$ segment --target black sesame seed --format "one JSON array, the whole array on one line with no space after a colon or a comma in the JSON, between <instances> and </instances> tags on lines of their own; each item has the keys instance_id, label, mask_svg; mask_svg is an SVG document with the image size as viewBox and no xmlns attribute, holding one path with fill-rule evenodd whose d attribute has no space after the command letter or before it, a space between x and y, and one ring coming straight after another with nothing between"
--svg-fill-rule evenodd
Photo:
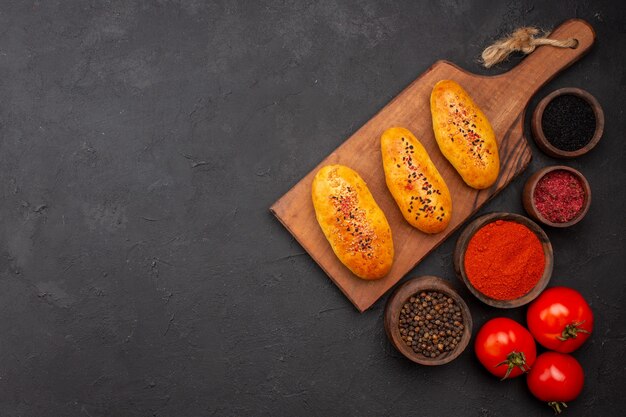
<instances>
[{"instance_id":1,"label":"black sesame seed","mask_svg":"<svg viewBox=\"0 0 626 417\"><path fill-rule=\"evenodd\" d=\"M542 116L542 120L541 127L546 137L551 144L560 149L566 151L575 151L587 145L594 135L596 128L596 121L593 109L586 100L570 94L566 94L554 98L546 107Z\"/></svg>"}]
</instances>

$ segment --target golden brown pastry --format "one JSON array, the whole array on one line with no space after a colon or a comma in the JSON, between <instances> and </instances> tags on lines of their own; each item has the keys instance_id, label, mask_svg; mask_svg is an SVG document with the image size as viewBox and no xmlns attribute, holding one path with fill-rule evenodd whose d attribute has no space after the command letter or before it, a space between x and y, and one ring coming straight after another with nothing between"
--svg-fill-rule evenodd
<instances>
[{"instance_id":1,"label":"golden brown pastry","mask_svg":"<svg viewBox=\"0 0 626 417\"><path fill-rule=\"evenodd\" d=\"M452 202L448 188L425 149L416 137L407 129L400 127L395 127L386 130L381 137L381 148L383 164L387 186L406 220L414 227L426 233L438 233L445 229L450 221L452 210Z\"/></svg>"},{"instance_id":2,"label":"golden brown pastry","mask_svg":"<svg viewBox=\"0 0 626 417\"><path fill-rule=\"evenodd\" d=\"M312 182L312 198L318 223L339 260L357 276L364 279L378 279L386 276L392 266L394 251L391 230L384 214L375 201L365 182L354 170L342 165L329 165L320 169Z\"/></svg>"},{"instance_id":3,"label":"golden brown pastry","mask_svg":"<svg viewBox=\"0 0 626 417\"><path fill-rule=\"evenodd\" d=\"M430 101L434 134L439 147L442 153L459 173L467 185L476 189L485 189L494 184L499 174L499 160L497 144L493 130L486 117L463 88L453 80L442 80L435 85L432 91Z\"/></svg>"}]
</instances>

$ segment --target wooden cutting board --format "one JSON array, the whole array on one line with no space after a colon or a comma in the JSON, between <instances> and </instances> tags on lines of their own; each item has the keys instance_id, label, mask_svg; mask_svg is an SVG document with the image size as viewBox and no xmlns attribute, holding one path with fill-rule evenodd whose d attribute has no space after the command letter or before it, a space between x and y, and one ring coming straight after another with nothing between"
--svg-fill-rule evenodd
<instances>
[{"instance_id":1,"label":"wooden cutting board","mask_svg":"<svg viewBox=\"0 0 626 417\"><path fill-rule=\"evenodd\" d=\"M528 102L538 89L588 51L594 42L595 35L591 26L583 20L568 20L548 36L553 39L576 38L579 43L576 49L563 49L547 46L540 47L509 72L494 76L481 76L470 73L446 61L438 61L394 98L378 113L333 152L274 204L270 209L355 306L361 312L367 309L484 204L526 168L531 158L531 152L523 135L524 114ZM354 276L336 257L317 223L311 198L311 182L316 172L326 164L344 164L356 170L367 183L375 199L386 215L391 227L394 241L395 257L393 266L388 276L376 281L365 281ZM441 79L451 79L463 86L490 121L497 137L501 162L501 171L497 182L489 189L478 191L467 186L437 148L432 127L429 99L432 88ZM449 187L453 201L453 215L447 230L435 235L427 235L411 227L403 218L385 184L380 148L380 137L383 131L392 126L407 127L421 141Z\"/></svg>"}]
</instances>

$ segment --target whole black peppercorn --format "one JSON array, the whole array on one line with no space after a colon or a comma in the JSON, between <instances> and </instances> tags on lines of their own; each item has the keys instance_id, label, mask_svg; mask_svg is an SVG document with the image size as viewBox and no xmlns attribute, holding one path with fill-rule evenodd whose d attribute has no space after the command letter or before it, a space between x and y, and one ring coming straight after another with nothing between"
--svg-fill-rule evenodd
<instances>
[{"instance_id":1,"label":"whole black peppercorn","mask_svg":"<svg viewBox=\"0 0 626 417\"><path fill-rule=\"evenodd\" d=\"M400 312L399 323L400 334L404 343L416 353L433 359L444 353L452 351L460 341L464 330L463 316L459 307L453 299L442 293L435 291L422 292L411 296L404 305ZM407 323L412 324L407 327Z\"/></svg>"}]
</instances>

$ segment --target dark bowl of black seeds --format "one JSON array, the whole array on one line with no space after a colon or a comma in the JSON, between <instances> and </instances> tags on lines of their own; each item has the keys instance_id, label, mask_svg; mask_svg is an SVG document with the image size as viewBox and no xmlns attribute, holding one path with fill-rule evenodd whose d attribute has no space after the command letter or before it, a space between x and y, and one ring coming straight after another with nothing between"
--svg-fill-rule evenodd
<instances>
[{"instance_id":1,"label":"dark bowl of black seeds","mask_svg":"<svg viewBox=\"0 0 626 417\"><path fill-rule=\"evenodd\" d=\"M531 125L533 136L539 148L550 156L558 158L573 158L585 154L595 147L602 136L604 128L604 113L598 101L589 93L579 88L562 88L553 92L540 101L533 114Z\"/></svg>"},{"instance_id":2,"label":"dark bowl of black seeds","mask_svg":"<svg viewBox=\"0 0 626 417\"><path fill-rule=\"evenodd\" d=\"M471 337L472 327L472 320L469 308L448 282L435 276L424 276L408 280L399 286L390 297L386 306L384 321L386 333L390 341L399 352L412 361L424 365L442 365L450 362L460 355L466 348Z\"/></svg>"}]
</instances>

